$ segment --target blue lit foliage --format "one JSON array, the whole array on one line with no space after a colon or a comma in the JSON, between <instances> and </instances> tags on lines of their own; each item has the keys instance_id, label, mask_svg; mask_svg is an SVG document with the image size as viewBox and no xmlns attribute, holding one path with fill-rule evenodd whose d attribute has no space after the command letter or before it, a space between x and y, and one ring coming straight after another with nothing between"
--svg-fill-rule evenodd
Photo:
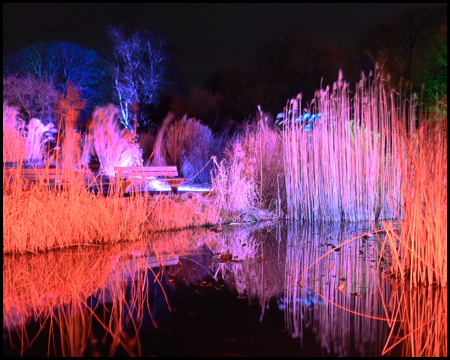
<instances>
[{"instance_id":1,"label":"blue lit foliage","mask_svg":"<svg viewBox=\"0 0 450 360\"><path fill-rule=\"evenodd\" d=\"M39 78L43 78L48 79L55 88L65 94L69 83L80 89L83 99L87 100L88 104L87 108L90 110L97 105L101 105L107 101L107 81L108 81L104 59L95 50L89 50L75 44L67 42L35 42L21 49L20 64L17 68L19 73L24 74L31 74Z\"/></svg>"},{"instance_id":2,"label":"blue lit foliage","mask_svg":"<svg viewBox=\"0 0 450 360\"><path fill-rule=\"evenodd\" d=\"M293 115L291 110L289 110L287 119L285 113L279 113L277 116L276 125L285 125L292 121L295 122L301 122L305 124L306 124L305 129L306 132L311 131L313 127L314 122L320 119L321 115L320 113L314 114L310 114L309 112L305 112L305 113L299 116L298 111L299 110L295 110Z\"/></svg>"},{"instance_id":3,"label":"blue lit foliage","mask_svg":"<svg viewBox=\"0 0 450 360\"><path fill-rule=\"evenodd\" d=\"M113 50L112 69L115 89L117 93L118 102L121 112L121 121L125 127L131 127L135 115L139 125L139 123L145 120L145 115L141 109L149 105L158 106L163 92L170 83L169 78L171 76L172 64L172 58L169 51L169 45L157 32L144 29L140 29L136 31L129 37L125 36L124 26L120 27L109 27L107 31L112 42ZM133 103L138 104L138 114L133 114Z\"/></svg>"}]
</instances>

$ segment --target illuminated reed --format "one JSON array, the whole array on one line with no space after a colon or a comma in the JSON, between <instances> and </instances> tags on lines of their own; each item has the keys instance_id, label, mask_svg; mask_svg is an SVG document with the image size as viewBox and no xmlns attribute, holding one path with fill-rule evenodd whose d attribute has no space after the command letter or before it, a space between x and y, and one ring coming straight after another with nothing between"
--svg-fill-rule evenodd
<instances>
[{"instance_id":1,"label":"illuminated reed","mask_svg":"<svg viewBox=\"0 0 450 360\"><path fill-rule=\"evenodd\" d=\"M400 135L397 140L404 148L405 158L399 169L402 175L402 184L404 221L400 220L398 226L401 230L399 235L392 231L392 225L384 224L389 234L390 248L397 249L392 265L392 271L413 287L419 285L430 285L447 286L447 121L435 121L424 123L417 131L411 141L406 141Z\"/></svg>"},{"instance_id":2,"label":"illuminated reed","mask_svg":"<svg viewBox=\"0 0 450 360\"><path fill-rule=\"evenodd\" d=\"M288 216L296 220L323 221L362 221L397 218L397 213L389 198L401 201L400 183L401 179L400 164L403 160L403 154L391 137L400 131L405 132L407 117L412 127L415 122L414 111L417 102L411 101L408 107L405 99L393 91L388 91L380 74L367 78L363 77L357 85L352 97L348 82L344 82L341 75L333 87L319 90L311 103L310 113L319 115L319 119L314 124L311 132L299 122L290 121L285 127L283 135ZM302 111L300 94L286 109L286 117L293 120L295 111Z\"/></svg>"}]
</instances>

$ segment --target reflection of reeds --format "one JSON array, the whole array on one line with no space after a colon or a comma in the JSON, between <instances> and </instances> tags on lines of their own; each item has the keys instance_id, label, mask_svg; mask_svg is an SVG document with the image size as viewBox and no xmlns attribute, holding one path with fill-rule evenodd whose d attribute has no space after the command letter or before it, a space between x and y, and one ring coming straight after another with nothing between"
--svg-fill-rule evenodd
<instances>
[{"instance_id":1,"label":"reflection of reeds","mask_svg":"<svg viewBox=\"0 0 450 360\"><path fill-rule=\"evenodd\" d=\"M112 246L78 248L70 251L49 252L45 254L4 256L3 263L3 311L4 327L9 331L12 344L19 348L21 356L25 354L34 341L48 342L48 355L76 356L104 354L104 340L108 345L107 355L113 356L120 347L131 355L140 355L140 346L138 334L143 320L143 312L147 311L155 317L155 310L151 306L149 287L149 256L156 254L158 259L164 254L171 254L185 252L195 252L200 245L206 243L214 247L214 234L204 229L179 231L175 234L167 232L153 237L150 242L130 243L123 243ZM40 327L39 331L27 333L25 326L32 321L37 321ZM156 267L157 283L162 285L162 274ZM102 304L107 306L103 315L95 310ZM103 332L93 331L94 325L101 328ZM40 331L46 326L49 331Z\"/></svg>"},{"instance_id":2,"label":"reflection of reeds","mask_svg":"<svg viewBox=\"0 0 450 360\"><path fill-rule=\"evenodd\" d=\"M382 353L387 354L395 345L402 344L402 356L409 357L447 357L447 288L438 288L430 290L422 288L414 289L400 287L393 297L399 298L399 311L394 313L392 320L400 324L392 329L389 339Z\"/></svg>"},{"instance_id":3,"label":"reflection of reeds","mask_svg":"<svg viewBox=\"0 0 450 360\"><path fill-rule=\"evenodd\" d=\"M390 286L382 284L377 261L382 243L375 237L369 240L358 236L373 227L367 222L344 227L339 224L315 224L303 225L289 222L276 230L244 228L229 234L221 232L213 252L227 253L244 261L232 261L218 264L216 271L225 281L230 289L236 289L239 295L246 295L250 302L258 301L261 309L261 321L272 299L278 299L280 308L284 308L285 326L292 337L303 339L307 329L313 329L317 340L328 354L333 352L345 357L353 347L364 356L379 355L388 336L390 315L396 308L388 309L383 305L390 295ZM257 251L249 255L242 253L242 248L251 245ZM340 284L344 285L339 292Z\"/></svg>"},{"instance_id":4,"label":"reflection of reeds","mask_svg":"<svg viewBox=\"0 0 450 360\"><path fill-rule=\"evenodd\" d=\"M246 295L250 301L257 299L261 305L261 308L264 313L266 303L272 298L279 294L281 285L278 281L272 282L280 270L277 257L273 252L278 252L277 244L269 239L271 225L266 223L258 226L241 226L229 231L225 231L218 236L213 251L220 254L230 254L233 261L219 263L215 272L216 278L219 274L231 289L236 289L240 295ZM269 272L270 276L264 275Z\"/></svg>"},{"instance_id":5,"label":"reflection of reeds","mask_svg":"<svg viewBox=\"0 0 450 360\"><path fill-rule=\"evenodd\" d=\"M378 243L369 244L367 240L355 240L356 236L364 232L364 224L342 227L338 224L332 225L317 225L300 226L291 223L287 235L287 244L284 293L285 323L287 329L293 337L303 338L307 328L311 328L316 335L317 340L328 354L332 352L346 357L353 346L363 356L374 356L381 350L388 335L388 318L381 299L389 297L390 287L379 284L376 264L374 259L376 252L370 248Z\"/></svg>"}]
</instances>

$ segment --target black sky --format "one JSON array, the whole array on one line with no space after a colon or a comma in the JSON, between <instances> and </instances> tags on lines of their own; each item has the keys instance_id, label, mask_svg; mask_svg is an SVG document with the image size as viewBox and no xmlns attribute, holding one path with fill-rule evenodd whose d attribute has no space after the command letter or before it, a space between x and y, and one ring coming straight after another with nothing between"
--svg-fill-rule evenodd
<instances>
[{"instance_id":1,"label":"black sky","mask_svg":"<svg viewBox=\"0 0 450 360\"><path fill-rule=\"evenodd\" d=\"M310 29L331 35L349 44L360 34L382 22L387 22L407 10L424 7L431 8L444 5L444 3L332 4L319 3L313 4L225 4L221 3L207 4L73 4L3 4L3 54L15 52L32 41L68 41L90 49L98 50L100 41L105 39L104 26L124 24L130 33L141 27L158 31L172 45L176 62L189 86L202 86L209 77L229 63L253 54L283 28L294 25L307 33Z\"/></svg>"}]
</instances>

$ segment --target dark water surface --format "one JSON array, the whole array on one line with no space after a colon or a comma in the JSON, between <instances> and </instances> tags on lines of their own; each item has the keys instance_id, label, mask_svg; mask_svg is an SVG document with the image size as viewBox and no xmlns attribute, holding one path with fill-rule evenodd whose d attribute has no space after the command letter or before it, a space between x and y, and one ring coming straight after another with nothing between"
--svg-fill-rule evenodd
<instances>
[{"instance_id":1,"label":"dark water surface","mask_svg":"<svg viewBox=\"0 0 450 360\"><path fill-rule=\"evenodd\" d=\"M158 239L144 244L122 244L101 248L84 248L40 255L3 257L3 356L298 356L380 356L387 342L392 344L398 334L399 325L393 325L394 334L388 342L390 329L386 320L397 310L398 289L394 291L386 260L380 260L379 253L384 235L349 240L374 228L369 224L308 226L288 225L255 228L243 227L230 227L219 233L203 229L160 235ZM399 345L386 355L408 354Z\"/></svg>"}]
</instances>

